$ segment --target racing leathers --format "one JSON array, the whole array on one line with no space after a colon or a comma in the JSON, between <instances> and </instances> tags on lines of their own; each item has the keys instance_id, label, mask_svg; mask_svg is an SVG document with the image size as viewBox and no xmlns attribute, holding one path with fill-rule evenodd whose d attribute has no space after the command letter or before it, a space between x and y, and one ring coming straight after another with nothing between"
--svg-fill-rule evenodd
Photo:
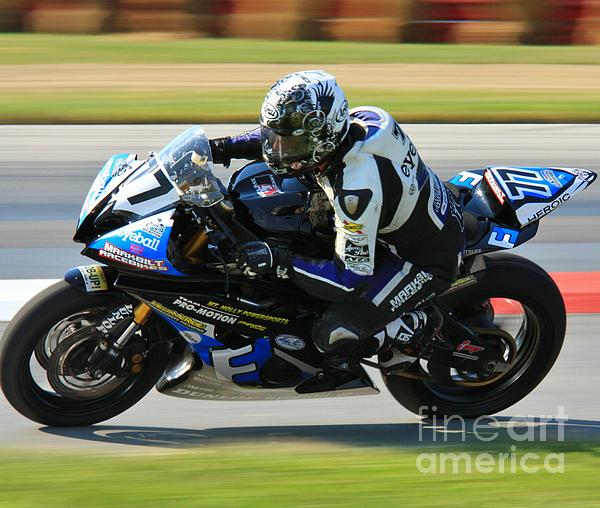
<instances>
[{"instance_id":1,"label":"racing leathers","mask_svg":"<svg viewBox=\"0 0 600 508\"><path fill-rule=\"evenodd\" d=\"M437 294L446 290L456 276L464 243L462 212L454 197L437 176L422 160L415 146L394 119L384 110L373 107L360 107L350 111L350 129L340 148L316 179L333 209L335 226L335 260L324 260L293 256L287 271L293 282L310 294L332 302L328 310L318 319L313 328L313 339L320 350L331 357L356 358L371 356L388 340L409 337L410 327L402 316L413 309L421 307ZM261 159L260 133L258 129L237 137L229 138L217 145L214 161L227 163L233 158Z\"/></svg>"}]
</instances>

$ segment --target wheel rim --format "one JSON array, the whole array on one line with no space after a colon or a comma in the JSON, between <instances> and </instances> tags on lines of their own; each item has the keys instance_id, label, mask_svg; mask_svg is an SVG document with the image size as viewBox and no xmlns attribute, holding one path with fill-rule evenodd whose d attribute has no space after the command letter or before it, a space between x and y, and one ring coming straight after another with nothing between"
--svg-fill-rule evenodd
<instances>
[{"instance_id":1,"label":"wheel rim","mask_svg":"<svg viewBox=\"0 0 600 508\"><path fill-rule=\"evenodd\" d=\"M57 379L50 382L46 368L51 365L52 354L46 363L44 361L48 346L53 351L62 344L71 341L75 344L67 344L66 348L70 350L90 338L86 334L95 331L95 327L87 325L92 316L100 316L113 306L114 302L109 305L104 304L83 309L59 320L50 327L50 331L42 336L22 357L18 384L48 410L64 416L77 416L88 415L93 412L106 411L124 397L136 384L144 369L115 381L114 376L103 376L95 387L92 381L79 373L75 375L67 369L57 372ZM148 338L156 332L151 324L135 334L147 344L145 355L149 354L152 341ZM85 388L86 382L91 389L87 394ZM39 351L44 351L44 355L39 355ZM56 365L61 365L59 357Z\"/></svg>"},{"instance_id":2,"label":"wheel rim","mask_svg":"<svg viewBox=\"0 0 600 508\"><path fill-rule=\"evenodd\" d=\"M494 310L494 325L509 333L513 337L516 350L507 370L490 381L485 383L473 382L473 377L452 369L451 377L457 383L453 385L443 385L428 381L424 382L428 389L441 400L456 405L470 405L485 401L501 394L526 372L533 360L541 342L541 329L539 317L532 307L523 302L511 298L493 297L491 303Z\"/></svg>"},{"instance_id":3,"label":"wheel rim","mask_svg":"<svg viewBox=\"0 0 600 508\"><path fill-rule=\"evenodd\" d=\"M95 377L93 372L89 368L85 368L85 361L95 350L98 340L95 336L96 329L92 327L85 327L62 342L55 350L50 360L48 371L48 380L53 389L60 394L78 400L92 400L110 394L125 382L127 378L104 373L101 377Z\"/></svg>"},{"instance_id":4,"label":"wheel rim","mask_svg":"<svg viewBox=\"0 0 600 508\"><path fill-rule=\"evenodd\" d=\"M38 342L35 348L35 352L36 358L40 365L46 370L52 353L59 343L64 340L83 327L90 326L95 323L100 316L108 311L107 307L97 308L75 313L61 320L53 326L43 339Z\"/></svg>"}]
</instances>

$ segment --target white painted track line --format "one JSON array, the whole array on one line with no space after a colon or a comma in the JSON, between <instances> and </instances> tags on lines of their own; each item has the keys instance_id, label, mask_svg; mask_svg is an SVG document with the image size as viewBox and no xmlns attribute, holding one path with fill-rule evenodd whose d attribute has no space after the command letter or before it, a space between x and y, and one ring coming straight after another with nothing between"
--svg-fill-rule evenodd
<instances>
[{"instance_id":1,"label":"white painted track line","mask_svg":"<svg viewBox=\"0 0 600 508\"><path fill-rule=\"evenodd\" d=\"M0 281L0 321L10 321L21 307L34 296L57 281L56 279L25 279L15 280L5 279Z\"/></svg>"}]
</instances>

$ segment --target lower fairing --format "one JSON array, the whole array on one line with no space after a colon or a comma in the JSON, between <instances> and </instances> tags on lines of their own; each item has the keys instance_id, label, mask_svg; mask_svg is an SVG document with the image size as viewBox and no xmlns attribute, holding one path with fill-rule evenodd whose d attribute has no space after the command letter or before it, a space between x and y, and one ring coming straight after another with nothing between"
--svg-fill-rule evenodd
<instances>
[{"instance_id":1,"label":"lower fairing","mask_svg":"<svg viewBox=\"0 0 600 508\"><path fill-rule=\"evenodd\" d=\"M158 391L164 394L180 398L202 400L243 401L270 400L283 400L325 398L366 395L374 395L380 393L365 371L361 380L337 387L333 390L313 393L297 393L296 387L276 388L268 388L261 386L240 386L221 374L214 366L208 365L190 349L186 349L171 362L156 387Z\"/></svg>"}]
</instances>

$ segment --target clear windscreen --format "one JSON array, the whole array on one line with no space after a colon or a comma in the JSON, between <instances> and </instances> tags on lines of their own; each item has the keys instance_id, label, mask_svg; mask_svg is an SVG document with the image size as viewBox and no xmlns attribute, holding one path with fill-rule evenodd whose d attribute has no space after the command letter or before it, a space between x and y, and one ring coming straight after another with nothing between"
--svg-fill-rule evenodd
<instances>
[{"instance_id":1,"label":"clear windscreen","mask_svg":"<svg viewBox=\"0 0 600 508\"><path fill-rule=\"evenodd\" d=\"M182 200L201 207L209 207L221 201L224 197L218 180L212 170L212 155L208 138L202 128L198 126L194 126L181 133L160 151L156 157L156 161L166 172L179 189Z\"/></svg>"}]
</instances>

